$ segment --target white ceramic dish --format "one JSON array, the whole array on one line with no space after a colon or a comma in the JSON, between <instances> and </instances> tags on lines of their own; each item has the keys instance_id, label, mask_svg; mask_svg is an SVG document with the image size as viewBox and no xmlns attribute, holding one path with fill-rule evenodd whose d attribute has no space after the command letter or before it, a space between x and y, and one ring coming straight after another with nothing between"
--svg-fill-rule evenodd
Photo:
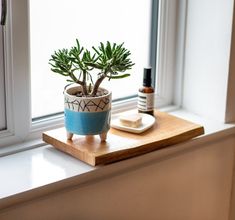
<instances>
[{"instance_id":1,"label":"white ceramic dish","mask_svg":"<svg viewBox=\"0 0 235 220\"><path fill-rule=\"evenodd\" d=\"M142 123L140 127L136 128L124 126L120 123L119 119L119 115L112 117L111 123L111 127L114 128L125 131L133 133L141 133L145 131L151 127L152 127L155 122L155 117L152 116L147 114L139 113L142 117Z\"/></svg>"}]
</instances>

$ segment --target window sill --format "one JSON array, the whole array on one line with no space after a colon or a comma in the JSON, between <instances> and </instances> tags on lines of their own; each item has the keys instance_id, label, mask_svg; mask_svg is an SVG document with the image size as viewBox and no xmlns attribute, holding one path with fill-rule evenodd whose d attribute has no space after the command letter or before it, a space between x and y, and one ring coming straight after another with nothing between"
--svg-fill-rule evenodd
<instances>
[{"instance_id":1,"label":"window sill","mask_svg":"<svg viewBox=\"0 0 235 220\"><path fill-rule=\"evenodd\" d=\"M235 128L234 124L223 124L208 120L207 120L182 109L171 111L171 114L203 125L205 129L205 135L199 137L189 141L179 144L175 147L166 148L149 153L141 156L104 166L93 167L86 164L55 149L48 145L11 154L0 158L0 175L1 179L0 200L0 209L1 209L55 192L61 190L65 190L72 187L78 187L96 181L118 175L128 170L134 170L152 163L157 160L183 152L188 149L235 134Z\"/></svg>"}]
</instances>

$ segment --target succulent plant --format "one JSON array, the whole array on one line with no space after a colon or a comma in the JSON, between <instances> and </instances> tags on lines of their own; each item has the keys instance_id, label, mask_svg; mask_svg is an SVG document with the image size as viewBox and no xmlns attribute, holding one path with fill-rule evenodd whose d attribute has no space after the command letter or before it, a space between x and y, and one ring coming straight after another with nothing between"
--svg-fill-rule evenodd
<instances>
[{"instance_id":1,"label":"succulent plant","mask_svg":"<svg viewBox=\"0 0 235 220\"><path fill-rule=\"evenodd\" d=\"M85 96L96 96L98 90L101 84L106 77L108 80L115 79L119 79L124 78L130 76L126 71L131 69L134 64L131 60L130 57L131 54L129 50L124 47L124 43L121 44L111 43L108 40L106 44L101 42L97 48L93 46L92 48L92 52L80 46L79 40L76 38L76 46L73 46L70 50L66 49L60 49L54 52L51 56L49 63L53 72L60 74L66 77L68 82L75 83L79 84L82 88L82 94Z\"/></svg>"}]
</instances>

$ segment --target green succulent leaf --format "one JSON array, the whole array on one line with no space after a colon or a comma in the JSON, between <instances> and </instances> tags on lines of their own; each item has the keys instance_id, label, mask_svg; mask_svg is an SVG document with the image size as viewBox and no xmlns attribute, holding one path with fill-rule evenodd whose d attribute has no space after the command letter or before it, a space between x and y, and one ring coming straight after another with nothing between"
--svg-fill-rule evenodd
<instances>
[{"instance_id":1,"label":"green succulent leaf","mask_svg":"<svg viewBox=\"0 0 235 220\"><path fill-rule=\"evenodd\" d=\"M112 75L108 77L111 79L118 79L125 78L130 76L130 74L124 74L122 75L118 75L116 76Z\"/></svg>"},{"instance_id":2,"label":"green succulent leaf","mask_svg":"<svg viewBox=\"0 0 235 220\"><path fill-rule=\"evenodd\" d=\"M88 93L85 95L95 95L98 88L100 84L104 78L113 79L119 79L131 76L129 73L125 73L126 71L131 69L134 64L131 60L130 57L131 54L129 50L124 47L124 43L118 44L107 41L106 43L100 42L99 47L92 47L93 50L91 51L81 46L79 41L80 40L76 39L76 45L68 49L64 48L56 51L52 54L49 60L49 64L52 71L68 78L66 80L69 82L74 82L79 84L83 87L83 91ZM92 77L95 71L97 72L97 79L95 82Z\"/></svg>"}]
</instances>

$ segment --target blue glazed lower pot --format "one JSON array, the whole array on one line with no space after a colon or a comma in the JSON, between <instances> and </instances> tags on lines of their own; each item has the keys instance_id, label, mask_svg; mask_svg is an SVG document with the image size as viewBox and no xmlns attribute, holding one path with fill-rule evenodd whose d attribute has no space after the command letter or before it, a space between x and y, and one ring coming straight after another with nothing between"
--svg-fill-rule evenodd
<instances>
[{"instance_id":1,"label":"blue glazed lower pot","mask_svg":"<svg viewBox=\"0 0 235 220\"><path fill-rule=\"evenodd\" d=\"M111 92L108 91L102 88L99 89L103 95L95 97L77 97L75 94L80 91L82 87L78 86L74 87L67 88L64 92L65 116L65 127L67 131L67 138L70 139L72 138L73 134L84 135L94 135L99 134L103 142L106 138L107 133L110 128L111 108Z\"/></svg>"},{"instance_id":2,"label":"blue glazed lower pot","mask_svg":"<svg viewBox=\"0 0 235 220\"><path fill-rule=\"evenodd\" d=\"M103 133L108 131L110 127L110 110L105 111L101 112L76 112L69 109L65 109L65 122L66 130L71 133L83 135L94 135Z\"/></svg>"}]
</instances>

